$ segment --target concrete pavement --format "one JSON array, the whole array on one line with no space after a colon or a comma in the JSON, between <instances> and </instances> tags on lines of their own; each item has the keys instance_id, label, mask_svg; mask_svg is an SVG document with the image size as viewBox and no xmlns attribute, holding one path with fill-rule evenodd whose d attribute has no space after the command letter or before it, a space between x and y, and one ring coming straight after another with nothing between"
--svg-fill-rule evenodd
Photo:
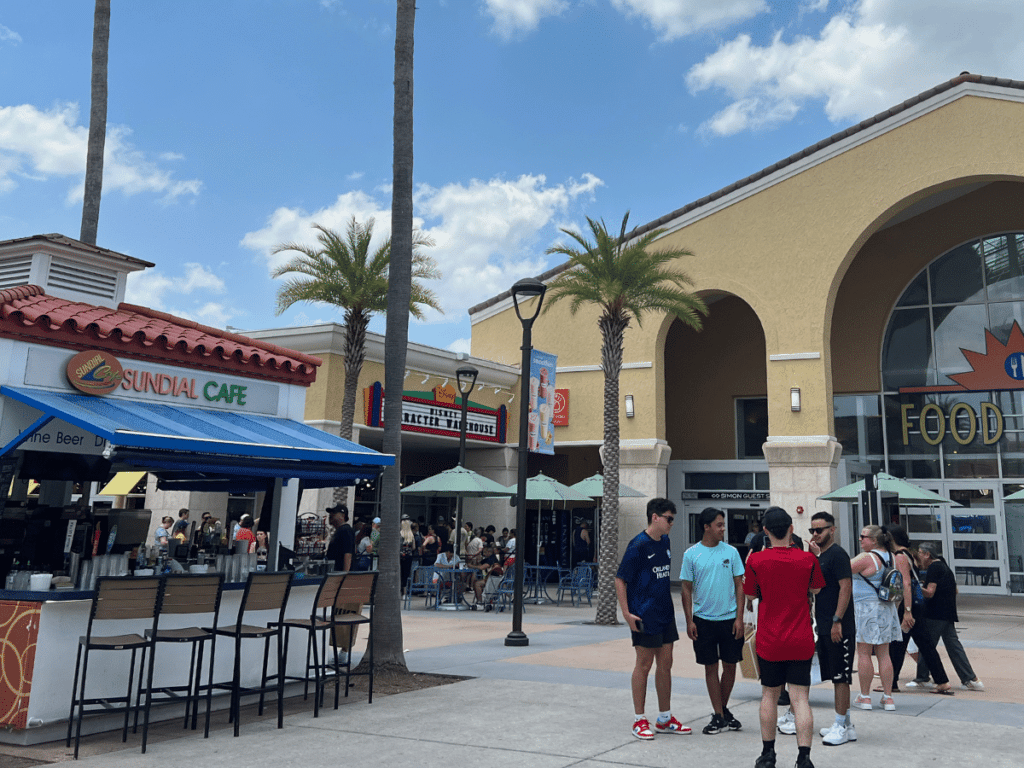
<instances>
[{"instance_id":1,"label":"concrete pavement","mask_svg":"<svg viewBox=\"0 0 1024 768\"><path fill-rule=\"evenodd\" d=\"M329 708L316 719L300 699L289 702L285 728L277 731L273 708L261 721L243 717L241 738L233 739L223 711L209 740L163 723L152 731L148 754L140 755L137 736L122 746L119 737L97 736L85 740L83 766L166 766L174 761L201 766L336 766L341 763L418 767L481 764L494 768L527 764L540 768L568 766L674 766L684 761L749 768L761 750L758 717L760 689L755 681L738 680L730 706L744 729L710 737L699 733L711 714L701 668L694 663L689 641L677 643L672 710L695 734L658 736L652 743L633 738L629 678L634 660L626 627L593 627L593 607L527 606L523 624L531 645L507 649L502 642L511 625L510 613L404 611L404 642L409 670L471 676L471 680L393 696L377 696L372 706L357 692L336 711ZM989 766L1021 766L1024 744L1024 599L960 596L960 634L976 672L988 687L984 694L957 689L954 698L907 692L896 695L897 712L853 710L859 742L825 748L816 736L811 757L816 765L861 768L872 765L924 766L957 761ZM811 690L816 728L832 722L832 689L826 683ZM4 749L0 752L43 761L67 759L62 744ZM779 766L791 765L796 756L795 737L777 735ZM652 679L647 714L657 714Z\"/></svg>"}]
</instances>

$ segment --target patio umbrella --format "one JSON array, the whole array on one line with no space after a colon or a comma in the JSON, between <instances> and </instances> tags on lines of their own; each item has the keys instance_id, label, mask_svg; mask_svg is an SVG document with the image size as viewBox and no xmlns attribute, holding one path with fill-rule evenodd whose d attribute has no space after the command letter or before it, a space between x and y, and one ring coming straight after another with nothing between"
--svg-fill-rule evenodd
<instances>
[{"instance_id":1,"label":"patio umbrella","mask_svg":"<svg viewBox=\"0 0 1024 768\"><path fill-rule=\"evenodd\" d=\"M1024 500L1024 490L1022 490L1009 495L1004 497L1004 501L1013 501Z\"/></svg>"},{"instance_id":2,"label":"patio umbrella","mask_svg":"<svg viewBox=\"0 0 1024 768\"><path fill-rule=\"evenodd\" d=\"M551 501L552 510L556 501L567 502L593 502L589 496L563 484L558 481L539 472L536 476L527 479L526 488L526 501L538 501L537 558L537 564L540 564L539 558L541 523L541 501ZM518 492L518 484L508 487L509 495L515 496ZM525 535L525 532L517 532L517 537Z\"/></svg>"},{"instance_id":3,"label":"patio umbrella","mask_svg":"<svg viewBox=\"0 0 1024 768\"><path fill-rule=\"evenodd\" d=\"M404 494L438 497L436 496L459 497L489 497L514 495L515 490L510 491L504 486L482 475L459 465L413 484L400 491Z\"/></svg>"},{"instance_id":4,"label":"patio umbrella","mask_svg":"<svg viewBox=\"0 0 1024 768\"><path fill-rule=\"evenodd\" d=\"M877 476L878 490L897 494L900 506L933 506L950 504L956 506L962 506L949 499L883 472L879 472ZM859 492L865 490L865 481L862 479L817 498L821 500L837 502L859 502Z\"/></svg>"},{"instance_id":5,"label":"patio umbrella","mask_svg":"<svg viewBox=\"0 0 1024 768\"><path fill-rule=\"evenodd\" d=\"M457 466L413 484L401 490L403 494L437 497L477 498L513 495L503 485L458 464ZM461 535L461 504L456 514L456 555Z\"/></svg>"},{"instance_id":6,"label":"patio umbrella","mask_svg":"<svg viewBox=\"0 0 1024 768\"><path fill-rule=\"evenodd\" d=\"M595 558L597 541L599 536L601 500L603 496L603 474L597 473L592 476L573 484L572 488L598 501L598 510L594 522L594 534ZM645 494L620 482L618 497L623 498L644 498Z\"/></svg>"},{"instance_id":7,"label":"patio umbrella","mask_svg":"<svg viewBox=\"0 0 1024 768\"><path fill-rule=\"evenodd\" d=\"M597 499L603 497L603 475L598 473L569 487L592 498ZM646 495L620 482L618 496L621 498L640 498Z\"/></svg>"}]
</instances>

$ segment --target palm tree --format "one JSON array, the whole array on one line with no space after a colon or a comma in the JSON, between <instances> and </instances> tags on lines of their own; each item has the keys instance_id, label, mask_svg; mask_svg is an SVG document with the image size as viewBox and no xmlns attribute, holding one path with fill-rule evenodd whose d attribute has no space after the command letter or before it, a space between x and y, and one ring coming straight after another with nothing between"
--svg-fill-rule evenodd
<instances>
[{"instance_id":1,"label":"palm tree","mask_svg":"<svg viewBox=\"0 0 1024 768\"><path fill-rule=\"evenodd\" d=\"M301 275L287 280L278 291L276 309L278 315L297 302L317 302L341 307L345 312L344 362L345 378L340 431L341 437L351 440L359 378L365 358L366 329L373 314L387 311L388 286L392 248L390 238L371 251L375 223L373 217L361 225L354 217L349 221L344 238L332 230L315 223L319 246L286 243L276 246L272 252L296 251L300 254L274 270L273 277L278 278L291 274ZM431 238L413 232L413 281L410 298L406 302L410 313L419 318L424 306L440 310L436 296L418 281L438 278L440 274L434 260L415 249L433 245ZM334 503L347 503L347 488L335 488Z\"/></svg>"},{"instance_id":2,"label":"palm tree","mask_svg":"<svg viewBox=\"0 0 1024 768\"><path fill-rule=\"evenodd\" d=\"M381 573L375 619L378 630L373 635L375 673L398 676L408 672L404 656L400 594L399 537L401 507L400 487L402 442L401 436L402 394L408 342L408 315L398 310L409 304L415 260L415 235L413 227L413 83L415 0L397 0L395 43L393 139L392 229L393 233L393 261L387 298L388 314L385 343L385 389L383 450L395 456L395 464L386 470L381 481L381 510L382 526L379 563Z\"/></svg>"},{"instance_id":3,"label":"palm tree","mask_svg":"<svg viewBox=\"0 0 1024 768\"><path fill-rule=\"evenodd\" d=\"M102 185L107 112L108 84L107 80L110 16L110 0L96 0L94 15L94 28L92 58L90 121L89 130L80 241L96 245Z\"/></svg>"},{"instance_id":4,"label":"palm tree","mask_svg":"<svg viewBox=\"0 0 1024 768\"><path fill-rule=\"evenodd\" d=\"M548 286L546 311L561 299L570 299L570 311L574 316L583 304L598 306L601 311L598 323L602 339L602 367L604 372L603 423L603 492L601 519L599 569L599 594L595 620L597 624L612 625L617 623L614 577L618 565L619 453L619 377L622 365L624 332L634 317L639 327L645 312L671 313L693 329L701 329L701 314L707 315L707 306L686 288L693 284L687 275L669 267L677 258L694 255L685 249L653 250L651 246L664 230L651 231L635 239L626 238L627 211L617 238L609 233L603 220L587 219L594 241L590 242L580 233L563 229L580 246L559 245L548 248L547 253L568 256L568 266Z\"/></svg>"}]
</instances>

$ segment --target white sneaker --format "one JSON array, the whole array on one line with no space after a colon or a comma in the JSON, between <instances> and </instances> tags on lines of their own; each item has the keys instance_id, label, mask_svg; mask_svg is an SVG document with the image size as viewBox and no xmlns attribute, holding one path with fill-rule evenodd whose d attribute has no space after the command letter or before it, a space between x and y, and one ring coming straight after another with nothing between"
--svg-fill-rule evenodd
<instances>
[{"instance_id":1,"label":"white sneaker","mask_svg":"<svg viewBox=\"0 0 1024 768\"><path fill-rule=\"evenodd\" d=\"M826 745L840 745L848 742L849 740L846 727L833 722L833 725L823 735L823 743Z\"/></svg>"},{"instance_id":2,"label":"white sneaker","mask_svg":"<svg viewBox=\"0 0 1024 768\"><path fill-rule=\"evenodd\" d=\"M964 683L962 687L966 690L978 691L981 692L985 690L985 687L983 683L980 679L975 679L975 680Z\"/></svg>"},{"instance_id":3,"label":"white sneaker","mask_svg":"<svg viewBox=\"0 0 1024 768\"><path fill-rule=\"evenodd\" d=\"M777 723L777 728L780 733L787 735L796 735L796 726L794 713L791 711L787 711L783 716L778 718Z\"/></svg>"},{"instance_id":4,"label":"white sneaker","mask_svg":"<svg viewBox=\"0 0 1024 768\"><path fill-rule=\"evenodd\" d=\"M857 695L853 702L854 707L865 710L872 710L872 705L870 696Z\"/></svg>"},{"instance_id":5,"label":"white sneaker","mask_svg":"<svg viewBox=\"0 0 1024 768\"><path fill-rule=\"evenodd\" d=\"M904 684L904 687L910 689L930 689L935 687L934 683L930 681L919 681L913 680Z\"/></svg>"},{"instance_id":6,"label":"white sneaker","mask_svg":"<svg viewBox=\"0 0 1024 768\"><path fill-rule=\"evenodd\" d=\"M845 727L846 737L846 741L851 742L856 742L857 737L854 725L851 723ZM821 728L819 732L822 737L824 737L830 733L833 729L841 727L834 723L832 725Z\"/></svg>"}]
</instances>

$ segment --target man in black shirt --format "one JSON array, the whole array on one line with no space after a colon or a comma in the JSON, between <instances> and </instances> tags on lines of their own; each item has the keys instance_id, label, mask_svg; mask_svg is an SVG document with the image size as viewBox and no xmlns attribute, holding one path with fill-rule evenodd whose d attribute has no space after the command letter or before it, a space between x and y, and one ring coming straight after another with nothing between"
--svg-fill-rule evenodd
<instances>
[{"instance_id":1,"label":"man in black shirt","mask_svg":"<svg viewBox=\"0 0 1024 768\"><path fill-rule=\"evenodd\" d=\"M852 585L851 561L847 552L835 542L835 519L830 513L818 511L811 518L809 550L817 556L826 585L815 597L815 619L817 630L817 651L823 680L831 680L834 687L834 703L836 716L834 724L821 730L824 744L833 746L857 740L856 733L849 714L850 692L856 636L855 618L851 603Z\"/></svg>"},{"instance_id":2,"label":"man in black shirt","mask_svg":"<svg viewBox=\"0 0 1024 768\"><path fill-rule=\"evenodd\" d=\"M353 555L355 550L354 531L348 523L349 513L347 507L343 504L326 508L329 523L335 530L332 538L326 549L325 557L328 561L333 563L333 570L348 572L351 568Z\"/></svg>"},{"instance_id":3,"label":"man in black shirt","mask_svg":"<svg viewBox=\"0 0 1024 768\"><path fill-rule=\"evenodd\" d=\"M958 636L955 625L958 620L956 601L957 586L954 575L944 560L937 556L937 546L930 542L922 542L919 548L920 564L927 572L922 582L922 590L926 599L925 612L928 631L936 645L941 638L954 668L966 690L984 691L984 685L976 676ZM916 681L919 686L928 682L929 676L928 668L923 659L919 660Z\"/></svg>"}]
</instances>

